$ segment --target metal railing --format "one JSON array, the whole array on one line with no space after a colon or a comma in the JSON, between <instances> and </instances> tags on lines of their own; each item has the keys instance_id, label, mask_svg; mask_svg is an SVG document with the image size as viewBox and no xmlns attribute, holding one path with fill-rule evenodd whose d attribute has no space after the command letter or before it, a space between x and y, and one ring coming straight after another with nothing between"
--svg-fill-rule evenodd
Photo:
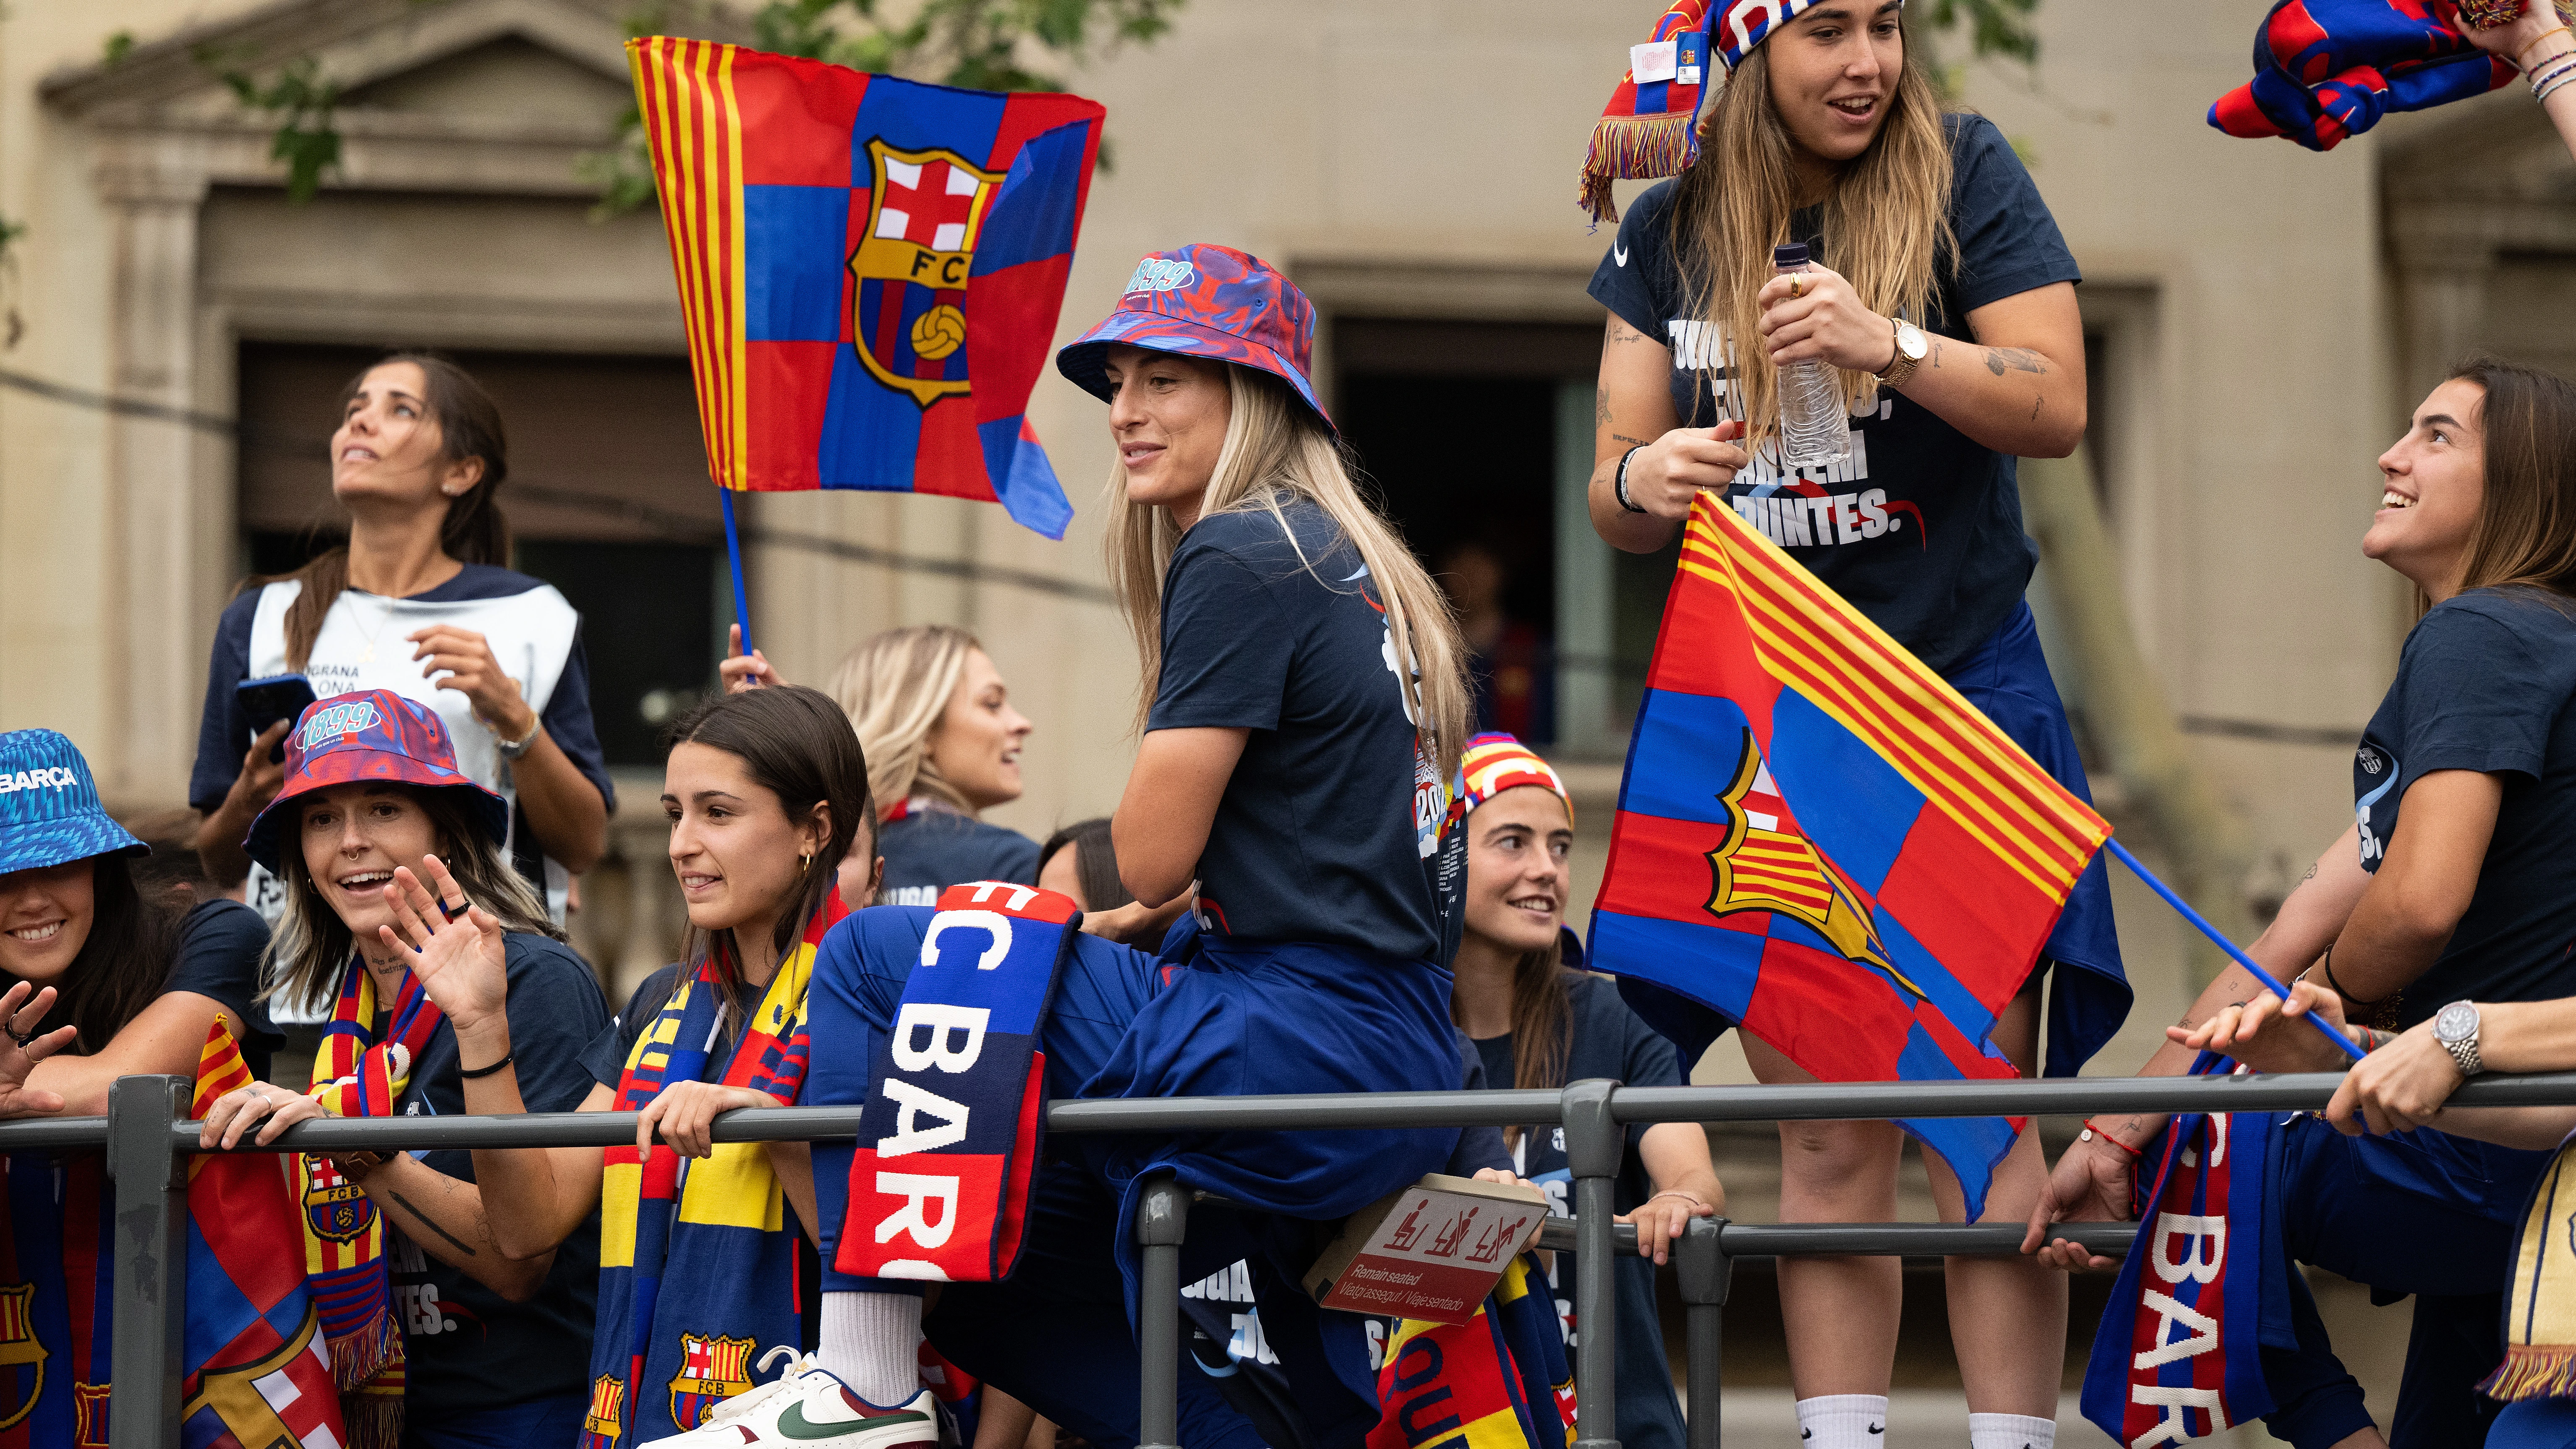
<instances>
[{"instance_id":1,"label":"metal railing","mask_svg":"<svg viewBox=\"0 0 2576 1449\"><path fill-rule=\"evenodd\" d=\"M1594 1079L1561 1089L1054 1102L1046 1110L1050 1132L1161 1134L1225 1130L1354 1130L1432 1126L1561 1126L1575 1191L1575 1217L1548 1223L1540 1243L1597 1262L1634 1247L1634 1230L1613 1224L1612 1194L1629 1124L2307 1110L2324 1107L2341 1076L2319 1075L1632 1088ZM123 1077L112 1086L108 1116L0 1122L0 1152L104 1148L114 1191L111 1449L177 1449L182 1405L187 1159L201 1151L185 1078ZM1807 1255L1941 1256L2012 1253L2023 1235L2019 1225L1851 1224L1754 1225L1699 1218L1675 1247L1685 1318L1690 1449L1718 1449L1722 1321L1734 1259ZM635 1113L322 1119L295 1125L262 1152L609 1146L634 1140ZM1177 1449L1180 1259L1193 1198L1168 1178L1146 1187L1135 1229L1142 1252L1140 1442L1144 1449ZM1615 1273L1583 1272L1577 1285L1577 1449L1615 1449ZM740 1110L717 1119L716 1141L853 1141L863 1109L838 1106ZM2576 1105L2576 1072L2472 1080L2450 1100L2461 1107ZM2103 1253L2123 1252L2136 1231L2127 1224L2068 1225L2058 1233Z\"/></svg>"}]
</instances>

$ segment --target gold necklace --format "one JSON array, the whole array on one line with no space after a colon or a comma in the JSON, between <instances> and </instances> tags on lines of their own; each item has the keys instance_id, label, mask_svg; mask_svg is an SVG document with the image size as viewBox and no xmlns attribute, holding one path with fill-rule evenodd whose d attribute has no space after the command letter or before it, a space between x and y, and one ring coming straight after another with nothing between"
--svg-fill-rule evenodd
<instances>
[{"instance_id":1,"label":"gold necklace","mask_svg":"<svg viewBox=\"0 0 2576 1449\"><path fill-rule=\"evenodd\" d=\"M361 664L372 663L375 659L375 643L394 612L393 603L388 600L383 602L383 606L374 628L365 634L359 660ZM352 604L353 613L357 612L354 598Z\"/></svg>"}]
</instances>

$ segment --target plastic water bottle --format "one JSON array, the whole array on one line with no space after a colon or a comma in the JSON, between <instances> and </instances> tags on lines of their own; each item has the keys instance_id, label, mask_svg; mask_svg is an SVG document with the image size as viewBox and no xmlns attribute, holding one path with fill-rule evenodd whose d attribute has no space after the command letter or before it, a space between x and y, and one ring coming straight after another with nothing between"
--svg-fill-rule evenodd
<instances>
[{"instance_id":1,"label":"plastic water bottle","mask_svg":"<svg viewBox=\"0 0 2576 1449\"><path fill-rule=\"evenodd\" d=\"M1784 466L1794 469L1828 465L1845 460L1850 454L1850 429L1836 371L1819 359L1778 367L1778 389L1781 412L1781 447ZM1803 273L1810 263L1809 249L1804 243L1794 242L1775 247L1776 274Z\"/></svg>"}]
</instances>

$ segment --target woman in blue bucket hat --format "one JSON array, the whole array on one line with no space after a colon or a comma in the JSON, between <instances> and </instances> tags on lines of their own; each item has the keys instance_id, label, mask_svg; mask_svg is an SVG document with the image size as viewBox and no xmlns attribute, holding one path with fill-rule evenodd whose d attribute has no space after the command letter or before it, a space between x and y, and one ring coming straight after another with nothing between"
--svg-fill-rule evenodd
<instances>
[{"instance_id":1,"label":"woman in blue bucket hat","mask_svg":"<svg viewBox=\"0 0 2576 1449\"><path fill-rule=\"evenodd\" d=\"M0 733L0 977L12 984L0 1003L8 1039L0 1042L0 1115L58 1112L103 1114L112 1080L126 1074L192 1075L209 1030L218 1017L261 1068L274 1037L258 997L258 963L269 932L254 912L234 900L205 900L181 916L140 894L127 863L150 849L105 812L86 761L68 737L47 728Z\"/></svg>"},{"instance_id":2,"label":"woman in blue bucket hat","mask_svg":"<svg viewBox=\"0 0 2576 1449\"><path fill-rule=\"evenodd\" d=\"M1461 644L1441 596L1392 527L1361 498L1308 372L1315 311L1298 289L1256 257L1197 244L1146 257L1110 317L1058 355L1064 374L1106 402L1117 456L1108 493L1110 570L1144 662L1140 752L1112 826L1121 879L1138 903L1087 915L1039 1034L1052 1094L1101 1098L1454 1089L1462 1068L1447 1010L1463 873L1449 795L1470 715ZM1264 1338L1292 1383L1310 1444L1359 1444L1380 1414L1362 1319L1320 1312L1297 1284L1319 1248L1317 1229L1443 1167L1460 1135L1452 1128L1342 1133L1234 1132L1148 1140L1064 1139L1032 1189L1025 1251L1003 1282L947 1284L925 1323L915 1283L827 1274L821 1360L864 1401L889 1404L908 1392L918 1323L949 1360L1104 1448L1137 1442L1138 1383L1131 1232L1141 1184L1158 1173L1249 1208L1195 1213L1184 1250L1184 1279L1249 1261ZM807 1101L861 1101L934 913L884 906L858 914L823 943L811 1000L816 1054ZM816 1148L827 1263L841 1235L883 1240L882 1210L849 1191L850 1149ZM1203 1374L1182 1376L1181 1439L1199 1449L1261 1442ZM1160 939L1159 954L1116 944Z\"/></svg>"}]
</instances>

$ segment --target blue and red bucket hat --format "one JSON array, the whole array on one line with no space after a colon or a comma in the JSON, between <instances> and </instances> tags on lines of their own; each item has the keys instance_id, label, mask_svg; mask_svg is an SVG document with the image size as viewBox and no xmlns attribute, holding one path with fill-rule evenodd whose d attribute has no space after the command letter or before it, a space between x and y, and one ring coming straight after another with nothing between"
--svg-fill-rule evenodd
<instances>
[{"instance_id":1,"label":"blue and red bucket hat","mask_svg":"<svg viewBox=\"0 0 2576 1449\"><path fill-rule=\"evenodd\" d=\"M1144 257L1131 277L1117 307L1110 316L1056 354L1059 372L1105 402L1115 396L1105 377L1105 356L1114 343L1238 364L1265 371L1286 381L1329 430L1335 427L1309 379L1316 310L1297 286L1259 259L1234 249L1210 244L1191 244Z\"/></svg>"},{"instance_id":2,"label":"blue and red bucket hat","mask_svg":"<svg viewBox=\"0 0 2576 1449\"><path fill-rule=\"evenodd\" d=\"M48 728L0 733L0 875L58 865L95 856L149 854L149 848L105 812L86 761L68 737Z\"/></svg>"},{"instance_id":3,"label":"blue and red bucket hat","mask_svg":"<svg viewBox=\"0 0 2576 1449\"><path fill-rule=\"evenodd\" d=\"M445 724L430 707L387 690L379 689L331 697L308 706L286 738L285 781L278 793L253 821L243 846L252 859L273 872L278 869L282 830L295 812L289 805L300 795L345 784L380 781L422 788L454 790L496 846L506 841L509 808L502 797L461 773Z\"/></svg>"}]
</instances>

